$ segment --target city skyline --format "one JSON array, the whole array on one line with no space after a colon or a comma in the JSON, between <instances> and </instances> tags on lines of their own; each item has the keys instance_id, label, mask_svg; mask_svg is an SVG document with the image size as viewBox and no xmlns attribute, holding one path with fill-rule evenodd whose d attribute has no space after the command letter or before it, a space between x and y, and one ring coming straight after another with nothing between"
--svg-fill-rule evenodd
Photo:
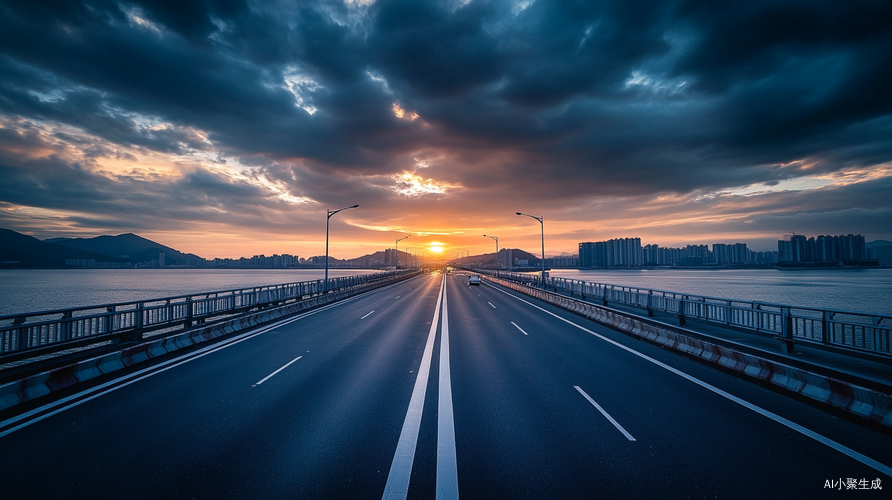
<instances>
[{"instance_id":1,"label":"city skyline","mask_svg":"<svg viewBox=\"0 0 892 500\"><path fill-rule=\"evenodd\" d=\"M501 245L539 255L540 225L516 211L544 217L545 254L575 253L579 242L639 237L661 247L744 242L754 251L774 251L783 234L863 234L868 240L892 240L892 108L887 89L892 87L892 33L886 23L892 6L876 2L796 2L693 4L678 1L633 6L615 1L576 5L530 0L323 0L291 4L213 1L191 6L101 0L58 4L7 2L0 16L0 226L43 239L136 233L179 250L213 258L279 254L324 255L326 211L359 204L359 208L331 217L330 255L347 259L392 247L395 239L411 235L401 246L492 254L496 245L483 234L499 236Z\"/></svg>"},{"instance_id":2,"label":"city skyline","mask_svg":"<svg viewBox=\"0 0 892 500\"><path fill-rule=\"evenodd\" d=\"M777 242L777 250L762 251L750 249L744 242L731 243L691 244L669 247L642 241L641 237L621 238L595 242L579 242L577 253L565 252L547 254L548 266L567 267L625 267L677 265L772 264L788 261L856 261L875 258L872 248L882 249L883 262L890 262L885 252L892 248L892 242L885 240L867 241L862 234L808 236L794 233L785 235ZM139 264L145 267L164 267L164 252L171 251L177 266L196 267L286 268L301 265L321 265L326 261L323 255L261 254L256 253L233 258L207 257L181 252L174 248L129 233L116 236L105 236L88 239L53 239L44 241L75 249L97 252L113 259L113 262L82 258L66 258L66 264L78 267L120 267L125 264ZM472 253L467 249L452 249L440 242L434 242L441 251L434 252L424 247L405 247L399 251L402 259L442 263L459 259L495 256L495 252ZM331 262L352 266L363 265L378 266L395 265L395 248L384 248L369 254L342 257L330 256ZM499 252L499 262L511 262L511 252L520 250L538 261L538 256L521 248L503 248ZM129 255L118 255L135 252L145 258L124 262Z\"/></svg>"}]
</instances>

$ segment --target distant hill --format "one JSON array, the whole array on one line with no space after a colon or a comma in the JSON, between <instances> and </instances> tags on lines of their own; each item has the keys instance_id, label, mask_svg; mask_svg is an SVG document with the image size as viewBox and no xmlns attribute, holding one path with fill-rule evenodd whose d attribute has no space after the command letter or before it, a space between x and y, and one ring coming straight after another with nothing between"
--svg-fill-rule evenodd
<instances>
[{"instance_id":1,"label":"distant hill","mask_svg":"<svg viewBox=\"0 0 892 500\"><path fill-rule=\"evenodd\" d=\"M170 265L185 265L187 260L201 258L193 254L184 254L174 249L131 233L114 236L102 236L91 238L54 238L45 240L43 242L57 244L72 249L99 253L112 257L117 260L136 262L142 262L156 260L161 252L165 252L165 264Z\"/></svg>"},{"instance_id":2,"label":"distant hill","mask_svg":"<svg viewBox=\"0 0 892 500\"><path fill-rule=\"evenodd\" d=\"M513 259L528 260L530 265L538 265L541 261L541 259L535 255L519 249L503 249L499 249L503 259L505 254L509 250L511 250ZM494 265L496 262L496 252L484 254L469 257L472 263L481 263Z\"/></svg>"},{"instance_id":3,"label":"distant hill","mask_svg":"<svg viewBox=\"0 0 892 500\"><path fill-rule=\"evenodd\" d=\"M66 268L65 259L95 259L99 261L114 261L114 259L99 253L70 248L57 244L45 242L33 237L7 229L0 228L0 267L7 268Z\"/></svg>"},{"instance_id":4,"label":"distant hill","mask_svg":"<svg viewBox=\"0 0 892 500\"><path fill-rule=\"evenodd\" d=\"M892 246L892 241L886 240L874 240L876 241L867 242L866 245L867 248L870 249L877 247L879 247Z\"/></svg>"},{"instance_id":5,"label":"distant hill","mask_svg":"<svg viewBox=\"0 0 892 500\"><path fill-rule=\"evenodd\" d=\"M423 257L419 255L415 256L409 253L399 250L399 257L400 264L404 265L414 260L419 264L424 260L435 259L456 260L475 265L479 264L490 265L495 265L496 261L496 255L494 252L486 254L474 255L461 259L457 259L452 255L438 255L430 254ZM377 251L377 252L360 257L349 259L338 259L330 256L330 262L338 262L343 265L356 266L367 266L371 267L383 265L385 262L385 251ZM531 266L539 265L541 261L539 257L528 252L518 249L512 249L512 254L514 259L524 259L528 260ZM508 249L501 249L503 258ZM324 263L324 257L320 256L317 258Z\"/></svg>"}]
</instances>

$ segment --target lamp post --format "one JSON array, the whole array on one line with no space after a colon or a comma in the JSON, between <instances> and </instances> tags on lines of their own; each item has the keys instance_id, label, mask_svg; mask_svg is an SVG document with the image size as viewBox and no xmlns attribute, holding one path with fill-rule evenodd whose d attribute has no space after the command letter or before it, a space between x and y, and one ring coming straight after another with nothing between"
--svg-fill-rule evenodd
<instances>
[{"instance_id":1,"label":"lamp post","mask_svg":"<svg viewBox=\"0 0 892 500\"><path fill-rule=\"evenodd\" d=\"M325 262L324 285L325 290L329 289L328 288L328 278L329 256L329 222L331 217L335 214L341 211L345 210L358 208L360 206L357 204L352 206L343 208L336 210L327 209L326 232L326 241Z\"/></svg>"},{"instance_id":2,"label":"lamp post","mask_svg":"<svg viewBox=\"0 0 892 500\"><path fill-rule=\"evenodd\" d=\"M413 270L416 266L415 257L415 251L418 247L408 247L406 248L407 256L412 258L411 259L411 266Z\"/></svg>"},{"instance_id":3,"label":"lamp post","mask_svg":"<svg viewBox=\"0 0 892 500\"><path fill-rule=\"evenodd\" d=\"M408 238L412 235L408 235L404 237L396 239L395 245L396 251L396 268L398 271L399 267L399 261L398 246L398 242Z\"/></svg>"},{"instance_id":4,"label":"lamp post","mask_svg":"<svg viewBox=\"0 0 892 500\"><path fill-rule=\"evenodd\" d=\"M544 245L544 217L540 217L532 215L519 212L516 212L516 215L530 217L540 222L541 229L542 267L542 282L543 288L546 288L545 260Z\"/></svg>"},{"instance_id":5,"label":"lamp post","mask_svg":"<svg viewBox=\"0 0 892 500\"><path fill-rule=\"evenodd\" d=\"M501 268L501 263L499 253L499 248L498 237L494 236L483 235L483 236L494 240L496 245L496 250L497 268Z\"/></svg>"},{"instance_id":6,"label":"lamp post","mask_svg":"<svg viewBox=\"0 0 892 500\"><path fill-rule=\"evenodd\" d=\"M469 261L469 250L467 249L459 249L461 253L461 258L460 256L462 266L467 266ZM467 252L468 256L467 260L465 259L465 255Z\"/></svg>"}]
</instances>

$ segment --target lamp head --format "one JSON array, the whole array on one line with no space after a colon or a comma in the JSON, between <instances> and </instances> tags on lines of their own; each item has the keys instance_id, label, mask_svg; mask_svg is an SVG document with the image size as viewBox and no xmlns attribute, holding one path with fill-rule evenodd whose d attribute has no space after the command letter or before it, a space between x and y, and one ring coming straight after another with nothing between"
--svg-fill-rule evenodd
<instances>
[{"instance_id":1,"label":"lamp head","mask_svg":"<svg viewBox=\"0 0 892 500\"><path fill-rule=\"evenodd\" d=\"M360 206L357 204L350 207L351 208L357 208Z\"/></svg>"},{"instance_id":2,"label":"lamp head","mask_svg":"<svg viewBox=\"0 0 892 500\"><path fill-rule=\"evenodd\" d=\"M516 215L524 215L522 213L518 212L516 212Z\"/></svg>"}]
</instances>

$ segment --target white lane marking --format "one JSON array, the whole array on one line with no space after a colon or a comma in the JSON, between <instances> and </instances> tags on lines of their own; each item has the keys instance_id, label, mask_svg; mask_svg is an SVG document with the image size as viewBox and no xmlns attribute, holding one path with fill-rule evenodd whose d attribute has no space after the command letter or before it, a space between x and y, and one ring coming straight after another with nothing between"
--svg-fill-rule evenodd
<instances>
[{"instance_id":1,"label":"white lane marking","mask_svg":"<svg viewBox=\"0 0 892 500\"><path fill-rule=\"evenodd\" d=\"M595 401L583 390L578 386L573 387L594 406L606 418L630 441L636 441L634 437L629 433Z\"/></svg>"},{"instance_id":2,"label":"white lane marking","mask_svg":"<svg viewBox=\"0 0 892 500\"><path fill-rule=\"evenodd\" d=\"M710 391L745 407L795 431L811 438L827 446L883 473L892 476L892 468L866 456L835 441L776 414L746 401L679 370L665 364L646 355L555 314L526 300L491 285L486 284L500 292L529 305L611 344L650 362L698 385Z\"/></svg>"},{"instance_id":3,"label":"white lane marking","mask_svg":"<svg viewBox=\"0 0 892 500\"><path fill-rule=\"evenodd\" d=\"M439 319L440 310L445 288L445 280L442 280L436 307L407 412L389 473L382 499L392 499L405 500L407 496L411 473L419 432L425 397L431 366L432 353Z\"/></svg>"},{"instance_id":4,"label":"white lane marking","mask_svg":"<svg viewBox=\"0 0 892 500\"><path fill-rule=\"evenodd\" d=\"M255 384L252 385L252 387L256 387L274 376L298 360L302 358L302 356L298 356L298 357L294 359L275 371Z\"/></svg>"},{"instance_id":5,"label":"white lane marking","mask_svg":"<svg viewBox=\"0 0 892 500\"><path fill-rule=\"evenodd\" d=\"M195 360L228 347L232 346L301 319L359 299L366 295L376 293L381 290L373 290L329 305L323 306L318 309L276 322L259 330L246 332L230 339L221 341L198 350L118 378L97 386L47 404L0 422L0 428L6 427L13 424L57 407L54 411L40 415L33 419L1 432L0 437L4 436L57 414L142 380Z\"/></svg>"},{"instance_id":6,"label":"white lane marking","mask_svg":"<svg viewBox=\"0 0 892 500\"><path fill-rule=\"evenodd\" d=\"M449 350L449 336L447 294L444 286L439 368L438 431L437 460L436 500L458 500L457 460L456 453L453 406L451 386L451 376Z\"/></svg>"},{"instance_id":7,"label":"white lane marking","mask_svg":"<svg viewBox=\"0 0 892 500\"><path fill-rule=\"evenodd\" d=\"M393 299L395 300L400 298L402 296L400 295L398 296L397 296Z\"/></svg>"},{"instance_id":8,"label":"white lane marking","mask_svg":"<svg viewBox=\"0 0 892 500\"><path fill-rule=\"evenodd\" d=\"M520 327L515 323L513 322L510 323L513 325L525 335L528 335L528 333L526 332Z\"/></svg>"},{"instance_id":9,"label":"white lane marking","mask_svg":"<svg viewBox=\"0 0 892 500\"><path fill-rule=\"evenodd\" d=\"M364 319L369 316L375 312L375 310L372 310L372 311L360 318L360 319Z\"/></svg>"},{"instance_id":10,"label":"white lane marking","mask_svg":"<svg viewBox=\"0 0 892 500\"><path fill-rule=\"evenodd\" d=\"M495 309L497 307L495 306L490 302L487 303L490 305Z\"/></svg>"}]
</instances>

